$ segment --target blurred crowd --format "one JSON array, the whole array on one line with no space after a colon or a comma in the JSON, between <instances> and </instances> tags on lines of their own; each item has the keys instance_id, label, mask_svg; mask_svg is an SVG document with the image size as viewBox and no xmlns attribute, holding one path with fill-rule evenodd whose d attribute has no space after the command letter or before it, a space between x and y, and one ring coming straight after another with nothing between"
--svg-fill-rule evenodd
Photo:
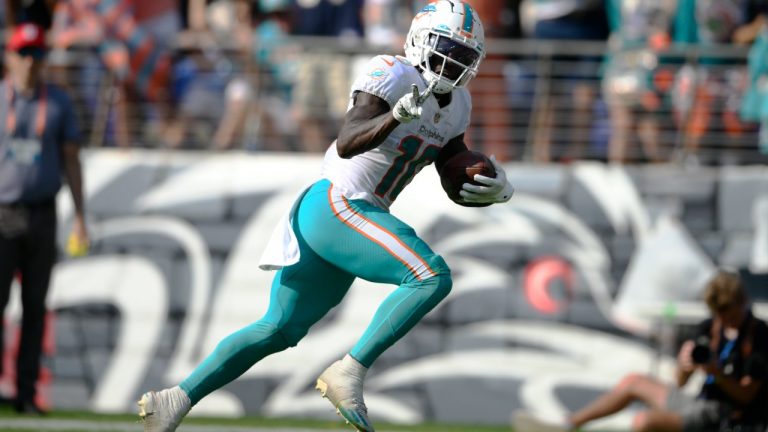
<instances>
[{"instance_id":1,"label":"blurred crowd","mask_svg":"<svg viewBox=\"0 0 768 432\"><path fill-rule=\"evenodd\" d=\"M2 18L6 27L25 21L41 22L49 31L49 78L73 92L91 146L293 151L322 152L329 145L347 108L349 85L359 63L374 53L399 53L413 15L427 0L3 0ZM491 44L479 77L469 86L475 99L470 144L504 159L522 159L542 162L592 159L616 162L678 162L711 164L765 162L768 155L768 101L764 96L768 64L768 32L765 17L767 0L470 0L484 21L487 38L505 43Z\"/></svg>"}]
</instances>

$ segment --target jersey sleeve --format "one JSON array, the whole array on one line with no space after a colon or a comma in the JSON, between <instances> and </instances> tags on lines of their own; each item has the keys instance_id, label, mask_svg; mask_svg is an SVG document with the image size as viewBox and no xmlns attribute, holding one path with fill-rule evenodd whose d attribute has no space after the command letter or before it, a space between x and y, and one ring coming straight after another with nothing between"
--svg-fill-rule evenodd
<instances>
[{"instance_id":1,"label":"jersey sleeve","mask_svg":"<svg viewBox=\"0 0 768 432\"><path fill-rule=\"evenodd\" d=\"M393 56L383 55L379 55L370 60L362 70L361 74L355 79L351 89L351 94L362 91L384 99L392 108L400 98L410 90L411 83L406 83L400 78L404 73L404 68L407 67L401 60Z\"/></svg>"}]
</instances>

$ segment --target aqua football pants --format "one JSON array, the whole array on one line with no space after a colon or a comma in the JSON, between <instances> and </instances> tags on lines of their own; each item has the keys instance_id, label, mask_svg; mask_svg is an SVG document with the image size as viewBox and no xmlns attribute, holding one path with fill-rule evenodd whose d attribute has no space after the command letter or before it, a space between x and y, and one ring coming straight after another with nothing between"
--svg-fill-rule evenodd
<instances>
[{"instance_id":1,"label":"aqua football pants","mask_svg":"<svg viewBox=\"0 0 768 432\"><path fill-rule=\"evenodd\" d=\"M388 348L404 335L449 293L452 283L449 269L443 259L432 251L427 244L416 235L413 229L388 212L361 200L348 200L325 179L314 184L301 198L292 219L292 225L301 249L299 262L277 272L273 280L268 311L260 320L233 333L221 341L214 350L181 385L194 404L206 395L238 377L264 357L297 344L307 333L310 327L341 301L356 277L379 283L399 285L381 304L369 325L349 354L368 367Z\"/></svg>"}]
</instances>

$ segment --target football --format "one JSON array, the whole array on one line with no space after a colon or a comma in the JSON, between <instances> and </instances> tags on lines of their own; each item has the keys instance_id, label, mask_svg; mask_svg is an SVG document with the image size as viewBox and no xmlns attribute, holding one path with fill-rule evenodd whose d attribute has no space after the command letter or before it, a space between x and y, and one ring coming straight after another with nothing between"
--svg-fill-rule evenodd
<instances>
[{"instance_id":1,"label":"football","mask_svg":"<svg viewBox=\"0 0 768 432\"><path fill-rule=\"evenodd\" d=\"M475 174L481 174L488 177L496 177L496 172L490 159L480 152L470 150L458 153L449 159L444 165L439 173L441 184L443 188L451 200L465 206L484 206L488 204L480 204L462 203L460 192L464 183L479 184L473 180Z\"/></svg>"}]
</instances>

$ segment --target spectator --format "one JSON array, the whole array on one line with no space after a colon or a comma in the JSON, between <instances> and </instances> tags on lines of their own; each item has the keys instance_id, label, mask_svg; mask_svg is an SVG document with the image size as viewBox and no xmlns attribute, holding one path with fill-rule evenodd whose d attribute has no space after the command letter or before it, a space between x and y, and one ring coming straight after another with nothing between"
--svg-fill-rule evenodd
<instances>
[{"instance_id":1,"label":"spectator","mask_svg":"<svg viewBox=\"0 0 768 432\"><path fill-rule=\"evenodd\" d=\"M175 48L176 37L181 28L181 21L179 13L179 6L177 0L134 0L134 11L133 16L138 26L146 32L158 46L166 50Z\"/></svg>"},{"instance_id":2,"label":"spectator","mask_svg":"<svg viewBox=\"0 0 768 432\"><path fill-rule=\"evenodd\" d=\"M299 122L291 108L293 92L296 81L300 52L298 45L288 39L291 31L291 5L289 0L260 0L254 29L252 48L255 70L251 71L258 79L250 81L254 86L247 90L253 93L258 93L258 104L253 103L254 97L250 98L250 109L247 114L256 118L246 124L252 127L245 133L250 136L247 145L249 149L280 150L296 150L297 129L295 125ZM233 101L231 111L237 113L237 106ZM243 86L239 84L234 89Z\"/></svg>"},{"instance_id":3,"label":"spectator","mask_svg":"<svg viewBox=\"0 0 768 432\"><path fill-rule=\"evenodd\" d=\"M748 72L749 76L748 85L740 109L740 117L747 121L759 122L760 126L758 145L759 151L763 154L768 156L768 91L764 84L768 77L768 18L768 2L755 2L755 18L749 23L739 28L734 35L734 40L741 44L752 44L749 52L748 63Z\"/></svg>"},{"instance_id":4,"label":"spectator","mask_svg":"<svg viewBox=\"0 0 768 432\"><path fill-rule=\"evenodd\" d=\"M567 72L553 70L551 75L555 94L571 94L572 113L568 119L556 119L556 113L561 110L555 109L557 99L549 95L536 114L532 123L536 130L534 137L533 160L541 162L549 162L552 158L552 134L558 124L564 124L568 129L566 148L561 149L556 156L567 160L586 156L586 146L590 141L593 106L596 100L596 85L594 81L601 58L593 56L573 55L560 55L552 58L556 66L561 65ZM529 34L533 39L559 40L601 41L607 39L609 31L605 7L603 0L583 0L579 1L561 0L524 0L521 6L523 19L529 29ZM565 82L560 90L560 82Z\"/></svg>"},{"instance_id":5,"label":"spectator","mask_svg":"<svg viewBox=\"0 0 768 432\"><path fill-rule=\"evenodd\" d=\"M343 117L347 110L350 81L350 63L348 54L334 52L333 48L325 50L318 44L302 54L302 60L298 65L297 76L292 98L293 106L300 125L299 132L299 143L303 150L315 153L324 152ZM293 14L294 24L293 35L308 36L336 37L343 41L358 43L364 37L363 0L295 0Z\"/></svg>"},{"instance_id":6,"label":"spectator","mask_svg":"<svg viewBox=\"0 0 768 432\"><path fill-rule=\"evenodd\" d=\"M746 292L738 275L720 271L707 285L704 292L704 298L712 317L698 324L696 337L684 342L677 357L676 386L670 386L644 375L632 374L622 379L618 385L585 407L572 414L567 421L568 428L578 428L591 421L617 413L637 401L648 405L649 409L636 415L632 426L633 431L688 431L711 432L723 431L764 432L768 423L768 413L764 406L768 398L768 388L765 384L768 377L768 325L752 314ZM698 397L692 398L682 393L681 389L696 371L707 375ZM522 417L530 427L534 420ZM528 428L518 428L523 432Z\"/></svg>"},{"instance_id":7,"label":"spectator","mask_svg":"<svg viewBox=\"0 0 768 432\"><path fill-rule=\"evenodd\" d=\"M214 134L225 109L225 91L228 82L232 76L232 66L230 60L216 48L208 47L206 48L189 48L180 52L180 57L175 63L173 70L173 92L176 96L176 141L183 144L185 148L209 149L212 145L211 138Z\"/></svg>"},{"instance_id":8,"label":"spectator","mask_svg":"<svg viewBox=\"0 0 768 432\"><path fill-rule=\"evenodd\" d=\"M66 178L74 204L75 216L71 240L73 249L82 249L89 242L85 224L81 169L79 158L79 136L73 106L66 94L59 88L42 82L41 76L46 50L44 30L40 25L28 23L16 27L7 43L5 59L8 75L0 87L0 103L5 120L0 123L0 211L0 307L3 311L9 299L11 283L16 271L21 275L21 295L23 311L21 339L17 360L17 389L15 409L23 413L41 413L44 409L36 402L36 383L40 366L45 314L45 300L56 255L56 221L55 198L61 184L62 175ZM0 336L4 321L0 318Z\"/></svg>"},{"instance_id":9,"label":"spectator","mask_svg":"<svg viewBox=\"0 0 768 432\"><path fill-rule=\"evenodd\" d=\"M53 11L55 6L56 0L4 0L5 10L5 25L10 28L23 23L35 23L47 30L51 27Z\"/></svg>"},{"instance_id":10,"label":"spectator","mask_svg":"<svg viewBox=\"0 0 768 432\"><path fill-rule=\"evenodd\" d=\"M242 1L223 1L209 2L202 0L189 2L188 14L189 30L184 37L197 46L202 42L202 50L186 56L177 70L179 88L181 112L187 123L206 115L209 125L215 119L214 129L207 134L212 147L220 150L238 147L250 149L286 150L292 148L291 139L296 132L296 120L291 116L290 101L295 79L297 49L286 38L290 30L291 6L289 0L262 0L252 4Z\"/></svg>"},{"instance_id":11,"label":"spectator","mask_svg":"<svg viewBox=\"0 0 768 432\"><path fill-rule=\"evenodd\" d=\"M224 94L225 106L212 140L213 147L218 150L224 150L239 147L248 148L245 126L250 113L251 106L256 105L254 102L254 92L247 75L233 77L227 84Z\"/></svg>"},{"instance_id":12,"label":"spectator","mask_svg":"<svg viewBox=\"0 0 768 432\"><path fill-rule=\"evenodd\" d=\"M210 37L224 38L231 46L240 47L249 46L252 29L252 11L251 3L246 0L189 0L187 7L187 16L188 30L204 38L198 38L199 42L210 44L217 42Z\"/></svg>"},{"instance_id":13,"label":"spectator","mask_svg":"<svg viewBox=\"0 0 768 432\"><path fill-rule=\"evenodd\" d=\"M469 88L473 98L473 127L469 132L469 143L473 149L496 155L499 160L509 160L513 157L514 151L509 132L509 125L512 114L508 103L494 86L480 84L502 79L507 56L489 53L483 65L478 72L478 83ZM513 35L516 29L515 18L519 0L501 0L492 2L486 1L474 2L473 6L485 25L486 35L490 38L505 38Z\"/></svg>"},{"instance_id":14,"label":"spectator","mask_svg":"<svg viewBox=\"0 0 768 432\"><path fill-rule=\"evenodd\" d=\"M603 93L609 108L612 131L608 151L608 161L623 163L630 159L643 160L638 153L628 148L635 138L634 131L642 146L645 160L658 163L664 160L660 147L660 118L658 114L662 106L664 95L672 81L665 72L658 67L667 61L659 54L669 48L671 39L670 33L676 6L675 2L651 1L610 0L607 5L608 17L612 32L609 41L609 53L603 76Z\"/></svg>"},{"instance_id":15,"label":"spectator","mask_svg":"<svg viewBox=\"0 0 768 432\"><path fill-rule=\"evenodd\" d=\"M521 36L522 32L520 28L520 11L522 0L500 0L495 2L481 1L477 1L472 5L479 15L487 17L488 21L485 25L487 35L496 38L517 38Z\"/></svg>"},{"instance_id":16,"label":"spectator","mask_svg":"<svg viewBox=\"0 0 768 432\"><path fill-rule=\"evenodd\" d=\"M739 82L726 74L719 76L708 73L712 64L723 62L706 56L707 45L728 43L738 25L744 22L744 14L739 0L716 0L696 2L692 0L683 0L676 2L632 2L611 1L609 10L614 28L612 43L613 58L608 64L603 88L610 105L613 130L609 151L609 160L623 162L629 159L640 160L627 149L633 137L630 133L637 127L639 139L643 146L645 160L661 162L670 156L662 151L660 128L667 117L660 114L664 110L672 110L676 123L668 124L680 128L679 151L674 156L687 163L698 163L698 150L701 139L712 123L713 101L718 92L729 94L728 90ZM699 60L704 67L689 64L679 69L674 65L684 62L682 56L675 58L666 52L673 42L680 44L696 44L704 54ZM728 133L738 134L741 129L730 102L723 108L723 121Z\"/></svg>"},{"instance_id":17,"label":"spectator","mask_svg":"<svg viewBox=\"0 0 768 432\"><path fill-rule=\"evenodd\" d=\"M741 72L742 65L726 59L708 56L707 52L713 45L730 43L738 28L747 22L746 11L740 0L713 0L707 1L679 0L675 18L673 38L675 43L695 45L700 53L697 64L687 64L679 70L673 87L672 104L682 139L675 155L676 159L686 163L699 163L701 158L706 156L699 153L701 140L706 132L713 129L712 124L723 124L727 136L720 143L724 148L728 143L727 137L739 135L744 128L737 119L738 101L732 102L738 96L731 96L721 108L715 106L715 99L720 93L727 96L739 94L739 80L729 78ZM711 160L722 161L723 154L719 151Z\"/></svg>"},{"instance_id":18,"label":"spectator","mask_svg":"<svg viewBox=\"0 0 768 432\"><path fill-rule=\"evenodd\" d=\"M251 4L247 1L222 0L218 1L192 0L186 3L186 16L187 30L179 36L181 46L174 69L174 79L173 86L178 108L178 132L186 147L223 149L233 147L236 136L242 128L251 93L249 84L240 74L246 62L242 60L249 50L251 29ZM236 86L235 81L242 85Z\"/></svg>"},{"instance_id":19,"label":"spectator","mask_svg":"<svg viewBox=\"0 0 768 432\"><path fill-rule=\"evenodd\" d=\"M412 14L413 6L411 0L366 0L364 3L364 20L365 36L368 43L373 45L397 49L403 46L408 29L409 18Z\"/></svg>"},{"instance_id":20,"label":"spectator","mask_svg":"<svg viewBox=\"0 0 768 432\"><path fill-rule=\"evenodd\" d=\"M768 13L768 3L764 0L743 0L742 3L745 15L745 22L734 30L732 37L732 42L739 45L748 45L754 42L766 26L766 13Z\"/></svg>"},{"instance_id":21,"label":"spectator","mask_svg":"<svg viewBox=\"0 0 768 432\"><path fill-rule=\"evenodd\" d=\"M132 145L131 138L127 129L130 106L128 100L148 101L154 103L160 120L157 129L159 129L158 139L165 145L176 147L180 144L173 126L173 108L169 106L170 96L167 92L169 85L171 62L167 49L157 43L136 20L134 13L135 2L131 0L65 0L58 4L54 20L54 41L56 48L65 49L76 44L90 44L95 46L103 63L117 81L117 140L118 146L126 147Z\"/></svg>"}]
</instances>

